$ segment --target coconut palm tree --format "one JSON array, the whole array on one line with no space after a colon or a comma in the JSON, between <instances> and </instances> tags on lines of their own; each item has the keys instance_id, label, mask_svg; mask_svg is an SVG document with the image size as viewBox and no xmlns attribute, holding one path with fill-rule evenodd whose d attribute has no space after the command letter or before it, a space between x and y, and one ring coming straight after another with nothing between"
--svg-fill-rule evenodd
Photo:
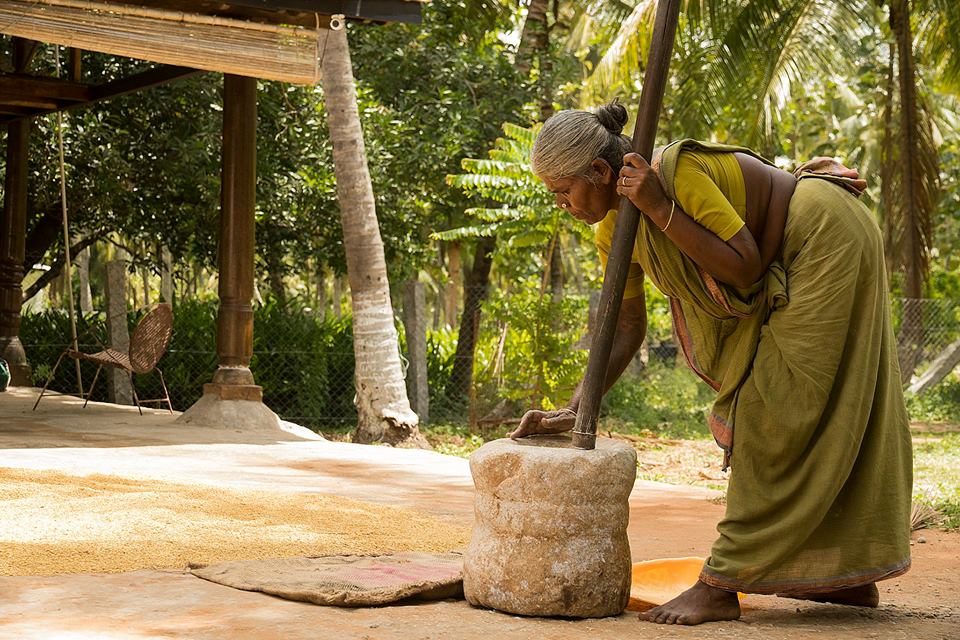
<instances>
[{"instance_id":1,"label":"coconut palm tree","mask_svg":"<svg viewBox=\"0 0 960 640\"><path fill-rule=\"evenodd\" d=\"M382 239L380 233L360 122L346 29L328 31L322 61L322 80L333 152L334 167L352 300L355 365L356 400L359 421L352 437L355 442L367 443L379 441L430 448L418 428L418 418L410 407L401 365L397 330L395 326Z\"/></svg>"}]
</instances>

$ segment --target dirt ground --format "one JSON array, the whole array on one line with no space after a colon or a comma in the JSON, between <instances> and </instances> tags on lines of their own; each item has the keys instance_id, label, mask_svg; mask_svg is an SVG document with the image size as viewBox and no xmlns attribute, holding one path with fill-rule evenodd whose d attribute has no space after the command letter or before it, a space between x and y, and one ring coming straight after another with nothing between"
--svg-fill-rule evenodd
<instances>
[{"instance_id":1,"label":"dirt ground","mask_svg":"<svg viewBox=\"0 0 960 640\"><path fill-rule=\"evenodd\" d=\"M350 639L543 638L718 638L792 640L812 638L959 639L960 631L960 534L931 530L915 533L913 570L903 576L880 584L882 604L876 611L749 595L740 621L689 628L662 627L637 621L633 613L596 621L524 618L472 607L461 601L361 609L319 607L231 589L195 578L178 567L122 573L0 577L0 638L103 638L108 640L154 638L346 638ZM247 443L242 434L182 429L158 412L142 418L121 408L96 406L86 415L68 399L52 399L32 415L29 391L0 394L0 466L81 476L97 473L139 480L169 481L201 487L272 492L286 496L319 493L414 510L457 527L472 523L472 487L466 461L433 453L319 441L268 440ZM639 480L631 497L630 543L634 560L707 554L723 509L716 491ZM9 539L0 538L0 553Z\"/></svg>"}]
</instances>

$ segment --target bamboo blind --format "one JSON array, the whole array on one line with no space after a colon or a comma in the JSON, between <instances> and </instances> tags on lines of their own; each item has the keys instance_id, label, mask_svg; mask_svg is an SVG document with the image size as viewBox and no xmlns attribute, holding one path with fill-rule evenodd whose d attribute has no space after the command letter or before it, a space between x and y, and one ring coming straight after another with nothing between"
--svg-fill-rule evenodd
<instances>
[{"instance_id":1,"label":"bamboo blind","mask_svg":"<svg viewBox=\"0 0 960 640\"><path fill-rule=\"evenodd\" d=\"M0 0L0 33L81 49L212 71L304 84L314 84L320 80L319 59L327 30L282 26L126 5L82 0Z\"/></svg>"}]
</instances>

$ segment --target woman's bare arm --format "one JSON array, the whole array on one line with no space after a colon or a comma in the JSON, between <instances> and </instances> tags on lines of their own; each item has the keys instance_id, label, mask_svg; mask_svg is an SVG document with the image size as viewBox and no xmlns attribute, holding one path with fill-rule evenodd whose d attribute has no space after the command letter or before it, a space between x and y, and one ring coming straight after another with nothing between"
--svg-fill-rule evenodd
<instances>
[{"instance_id":1,"label":"woman's bare arm","mask_svg":"<svg viewBox=\"0 0 960 640\"><path fill-rule=\"evenodd\" d=\"M604 384L604 394L616 382L640 347L646 332L646 318L645 295L623 300L617 320L617 326ZM583 380L578 385L568 405L563 409L555 411L532 410L525 413L517 429L507 435L513 439L535 434L564 432L573 429L582 394Z\"/></svg>"},{"instance_id":2,"label":"woman's bare arm","mask_svg":"<svg viewBox=\"0 0 960 640\"><path fill-rule=\"evenodd\" d=\"M645 336L647 326L646 319L645 294L639 296L623 300L617 320L617 325L603 388L604 395L619 378L639 349ZM567 408L575 412L578 410L582 392L583 380L576 388Z\"/></svg>"},{"instance_id":3,"label":"woman's bare arm","mask_svg":"<svg viewBox=\"0 0 960 640\"><path fill-rule=\"evenodd\" d=\"M617 192L622 196L626 196L661 229L666 228L665 233L683 252L719 281L741 288L747 288L761 278L764 269L757 243L747 226L742 227L730 240L725 242L712 232L702 226L666 197L656 173L640 155L632 153L624 157L624 166L620 173L623 180L617 182Z\"/></svg>"}]
</instances>

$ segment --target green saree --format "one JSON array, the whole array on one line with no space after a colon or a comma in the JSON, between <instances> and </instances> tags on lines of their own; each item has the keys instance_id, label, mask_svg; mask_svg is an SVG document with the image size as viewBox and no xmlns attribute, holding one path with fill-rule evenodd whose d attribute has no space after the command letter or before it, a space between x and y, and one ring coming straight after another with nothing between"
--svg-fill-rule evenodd
<instances>
[{"instance_id":1,"label":"green saree","mask_svg":"<svg viewBox=\"0 0 960 640\"><path fill-rule=\"evenodd\" d=\"M749 290L738 290L716 281L691 261L646 216L641 216L636 245L640 264L655 285L671 300L676 337L691 368L718 392L707 422L731 466L725 518L718 524L718 536L700 579L719 588L757 593L808 594L862 585L901 574L909 568L909 529L912 476L912 454L889 311L880 231L867 209L843 187L844 179L805 174L799 181L789 206L780 259L771 266L764 279ZM675 199L673 174L681 149L751 153L748 149L683 140L667 146L653 161L669 197Z\"/></svg>"}]
</instances>

